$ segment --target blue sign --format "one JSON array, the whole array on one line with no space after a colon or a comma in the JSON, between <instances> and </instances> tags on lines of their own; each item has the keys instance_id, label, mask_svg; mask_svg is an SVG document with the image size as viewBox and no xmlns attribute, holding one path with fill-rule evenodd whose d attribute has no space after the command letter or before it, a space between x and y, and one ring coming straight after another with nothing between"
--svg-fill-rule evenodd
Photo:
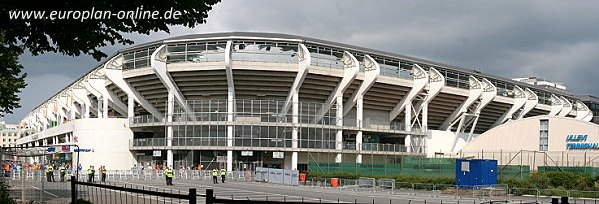
<instances>
[{"instance_id":1,"label":"blue sign","mask_svg":"<svg viewBox=\"0 0 599 204\"><path fill-rule=\"evenodd\" d=\"M75 149L74 152L92 152L92 149Z\"/></svg>"},{"instance_id":2,"label":"blue sign","mask_svg":"<svg viewBox=\"0 0 599 204\"><path fill-rule=\"evenodd\" d=\"M599 143L567 143L567 149L599 149Z\"/></svg>"},{"instance_id":3,"label":"blue sign","mask_svg":"<svg viewBox=\"0 0 599 204\"><path fill-rule=\"evenodd\" d=\"M567 135L566 140L567 141L584 141L588 139L588 135Z\"/></svg>"},{"instance_id":4,"label":"blue sign","mask_svg":"<svg viewBox=\"0 0 599 204\"><path fill-rule=\"evenodd\" d=\"M55 148L54 147L51 147L47 148L47 151L50 152L54 152L55 150Z\"/></svg>"}]
</instances>

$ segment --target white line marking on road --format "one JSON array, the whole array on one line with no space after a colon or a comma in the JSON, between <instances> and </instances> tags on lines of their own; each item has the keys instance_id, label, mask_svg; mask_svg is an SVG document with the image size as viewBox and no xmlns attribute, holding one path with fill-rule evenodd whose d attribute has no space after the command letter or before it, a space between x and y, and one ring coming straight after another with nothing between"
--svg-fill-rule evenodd
<instances>
[{"instance_id":1,"label":"white line marking on road","mask_svg":"<svg viewBox=\"0 0 599 204\"><path fill-rule=\"evenodd\" d=\"M60 197L56 195L47 191L34 186L30 185L31 187L36 189L41 190L41 191L53 196L56 198Z\"/></svg>"}]
</instances>

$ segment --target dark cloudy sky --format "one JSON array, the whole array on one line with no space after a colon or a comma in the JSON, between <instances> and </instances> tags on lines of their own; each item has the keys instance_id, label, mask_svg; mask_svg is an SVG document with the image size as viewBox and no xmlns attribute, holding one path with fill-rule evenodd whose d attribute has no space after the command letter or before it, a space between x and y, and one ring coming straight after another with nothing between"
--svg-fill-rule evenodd
<instances>
[{"instance_id":1,"label":"dark cloudy sky","mask_svg":"<svg viewBox=\"0 0 599 204\"><path fill-rule=\"evenodd\" d=\"M287 33L361 46L468 68L507 77L539 76L562 82L574 93L599 96L598 82L599 74L599 1L551 1L547 0L531 1L473 1L455 0L431 1L414 0L406 1L391 0L367 1L342 0L332 1L307 0L301 1L266 0L255 1L224 0L210 11L207 23L193 28L173 27L171 34L155 33L148 35L128 34L137 44L173 36L197 33L240 31ZM5 120L10 123L16 123L33 108L99 63L88 56L67 57L56 54L32 56L26 54L20 58L28 75L27 81L29 85L21 94L23 108L15 110L15 114L6 116ZM111 46L103 49L109 56L124 46Z\"/></svg>"}]
</instances>

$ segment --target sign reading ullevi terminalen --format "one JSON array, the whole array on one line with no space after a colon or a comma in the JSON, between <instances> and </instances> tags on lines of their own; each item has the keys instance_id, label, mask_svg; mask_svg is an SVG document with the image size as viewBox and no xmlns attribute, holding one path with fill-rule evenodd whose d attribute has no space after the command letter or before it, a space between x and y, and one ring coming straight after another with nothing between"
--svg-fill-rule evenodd
<instances>
[{"instance_id":1,"label":"sign reading ullevi terminalen","mask_svg":"<svg viewBox=\"0 0 599 204\"><path fill-rule=\"evenodd\" d=\"M567 149L599 149L599 143L567 143Z\"/></svg>"},{"instance_id":2,"label":"sign reading ullevi terminalen","mask_svg":"<svg viewBox=\"0 0 599 204\"><path fill-rule=\"evenodd\" d=\"M566 141L570 143L566 143L566 149L599 149L599 143L586 143L587 138L588 140L588 135L584 134L580 134L578 135L572 134L574 135L567 135L566 140Z\"/></svg>"}]
</instances>

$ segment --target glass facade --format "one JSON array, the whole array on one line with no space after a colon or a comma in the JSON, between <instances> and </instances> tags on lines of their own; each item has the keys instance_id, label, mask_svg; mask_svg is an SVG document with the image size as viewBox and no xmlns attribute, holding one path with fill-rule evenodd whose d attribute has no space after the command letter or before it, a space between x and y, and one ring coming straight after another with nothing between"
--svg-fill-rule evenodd
<instances>
[{"instance_id":1,"label":"glass facade","mask_svg":"<svg viewBox=\"0 0 599 204\"><path fill-rule=\"evenodd\" d=\"M336 105L322 115L320 114L323 103L299 102L298 124L291 123L292 119L292 114L280 114L285 101L259 100L235 100L235 110L232 114L234 122L232 126L233 136L233 145L240 147L268 147L291 148L291 134L294 127L298 127L298 148L335 149L336 144L335 137L338 130L350 127L356 127L355 119L346 118L342 127L336 125ZM186 106L190 107L193 112L189 113L179 104L174 104L173 125L173 146L226 146L228 126L227 100L192 100L184 102ZM373 131L386 132L390 134L396 134L404 129L400 122L393 122L385 125L364 123L364 127L374 129ZM364 150L385 150L405 151L403 144L395 143L383 143L375 142L362 145ZM165 138L144 138L134 140L132 146L165 145ZM156 121L150 116L137 116L133 119L132 124L152 123L161 122L164 126L164 122ZM355 140L348 140L341 143L346 149L355 149ZM413 133L424 133L419 129L412 129ZM352 134L350 131L343 134Z\"/></svg>"}]
</instances>

